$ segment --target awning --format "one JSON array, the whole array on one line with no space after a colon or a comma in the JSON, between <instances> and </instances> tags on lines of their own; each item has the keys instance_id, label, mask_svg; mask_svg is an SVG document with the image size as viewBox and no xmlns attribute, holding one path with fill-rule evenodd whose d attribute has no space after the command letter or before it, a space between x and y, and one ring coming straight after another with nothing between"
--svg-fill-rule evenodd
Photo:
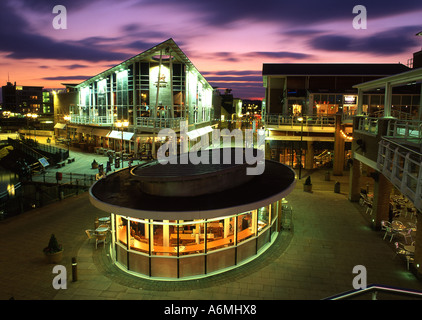
<instances>
[{"instance_id":1,"label":"awning","mask_svg":"<svg viewBox=\"0 0 422 320\"><path fill-rule=\"evenodd\" d=\"M66 124L64 123L56 123L54 127L56 129L64 129L66 128Z\"/></svg>"},{"instance_id":2,"label":"awning","mask_svg":"<svg viewBox=\"0 0 422 320\"><path fill-rule=\"evenodd\" d=\"M107 136L110 132L110 130L106 129L95 129L95 127L92 131L92 135L107 137Z\"/></svg>"},{"instance_id":3,"label":"awning","mask_svg":"<svg viewBox=\"0 0 422 320\"><path fill-rule=\"evenodd\" d=\"M212 132L212 128L211 126L207 126L202 128L201 128L187 132L189 139L195 139L199 137L209 133L210 132Z\"/></svg>"},{"instance_id":4,"label":"awning","mask_svg":"<svg viewBox=\"0 0 422 320\"><path fill-rule=\"evenodd\" d=\"M117 139L122 139L122 131L118 131L112 130L107 136L108 138ZM131 140L132 136L133 138L134 133L130 132L125 132L124 130L123 135L123 140L127 140L125 141Z\"/></svg>"},{"instance_id":5,"label":"awning","mask_svg":"<svg viewBox=\"0 0 422 320\"><path fill-rule=\"evenodd\" d=\"M78 133L91 134L91 132L93 128L87 127L78 127L76 131Z\"/></svg>"}]
</instances>

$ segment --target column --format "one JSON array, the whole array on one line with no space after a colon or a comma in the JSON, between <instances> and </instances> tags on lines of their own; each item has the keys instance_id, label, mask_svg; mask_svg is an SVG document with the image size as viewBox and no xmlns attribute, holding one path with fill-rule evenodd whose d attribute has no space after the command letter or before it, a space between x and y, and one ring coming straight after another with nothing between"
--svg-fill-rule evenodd
<instances>
[{"instance_id":1,"label":"column","mask_svg":"<svg viewBox=\"0 0 422 320\"><path fill-rule=\"evenodd\" d=\"M373 225L376 230L380 228L382 220L389 220L389 209L390 197L392 186L391 182L381 173L375 172L374 191L373 210L373 214L375 218Z\"/></svg>"},{"instance_id":2,"label":"column","mask_svg":"<svg viewBox=\"0 0 422 320\"><path fill-rule=\"evenodd\" d=\"M363 91L362 89L358 89L358 102L356 115L358 116L362 116L363 114Z\"/></svg>"},{"instance_id":3,"label":"column","mask_svg":"<svg viewBox=\"0 0 422 320\"><path fill-rule=\"evenodd\" d=\"M354 202L358 202L360 198L360 161L353 159L353 163L351 169L350 167L349 184L349 195L348 197L349 201Z\"/></svg>"},{"instance_id":4,"label":"column","mask_svg":"<svg viewBox=\"0 0 422 320\"><path fill-rule=\"evenodd\" d=\"M305 157L305 169L313 169L314 159L314 149L313 142L311 141L307 141L307 151Z\"/></svg>"},{"instance_id":5,"label":"column","mask_svg":"<svg viewBox=\"0 0 422 320\"><path fill-rule=\"evenodd\" d=\"M163 247L168 247L170 246L169 235L169 220L164 220L163 223Z\"/></svg>"},{"instance_id":6,"label":"column","mask_svg":"<svg viewBox=\"0 0 422 320\"><path fill-rule=\"evenodd\" d=\"M156 159L157 158L156 149L156 140L155 142L157 135L156 133L152 133L152 138L153 136L152 140L151 153L151 157L152 155L153 159Z\"/></svg>"},{"instance_id":7,"label":"column","mask_svg":"<svg viewBox=\"0 0 422 320\"><path fill-rule=\"evenodd\" d=\"M288 115L288 106L287 89L287 78L286 76L284 80L283 93L283 110L282 115L284 116Z\"/></svg>"},{"instance_id":8,"label":"column","mask_svg":"<svg viewBox=\"0 0 422 320\"><path fill-rule=\"evenodd\" d=\"M133 113L133 125L136 129L137 123L137 107L139 104L139 102L137 100L139 96L140 95L137 95L138 90L137 83L138 70L136 69L136 65L135 61L132 65L133 74L132 79L132 84L133 90L132 95L132 99L133 105L132 103ZM135 149L137 148L135 145Z\"/></svg>"},{"instance_id":9,"label":"column","mask_svg":"<svg viewBox=\"0 0 422 320\"><path fill-rule=\"evenodd\" d=\"M418 117L419 121L422 121L422 83L421 85L420 100L418 113Z\"/></svg>"},{"instance_id":10,"label":"column","mask_svg":"<svg viewBox=\"0 0 422 320\"><path fill-rule=\"evenodd\" d=\"M336 114L335 119L335 129L334 154L333 175L336 176L342 176L343 174L344 165L345 157L344 155L345 151L345 144L344 139L340 132L341 130L341 114Z\"/></svg>"},{"instance_id":11,"label":"column","mask_svg":"<svg viewBox=\"0 0 422 320\"><path fill-rule=\"evenodd\" d=\"M266 115L268 116L270 115L271 99L271 76L267 76L267 106L267 110Z\"/></svg>"},{"instance_id":12,"label":"column","mask_svg":"<svg viewBox=\"0 0 422 320\"><path fill-rule=\"evenodd\" d=\"M392 87L390 83L386 83L385 88L384 110L384 118L388 118L392 117L391 114L392 96Z\"/></svg>"}]
</instances>

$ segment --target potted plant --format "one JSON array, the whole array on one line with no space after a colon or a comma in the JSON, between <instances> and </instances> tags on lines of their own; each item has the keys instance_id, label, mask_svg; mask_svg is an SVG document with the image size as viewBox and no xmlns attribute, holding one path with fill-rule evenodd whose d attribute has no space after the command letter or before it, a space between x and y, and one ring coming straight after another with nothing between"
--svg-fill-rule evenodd
<instances>
[{"instance_id":1,"label":"potted plant","mask_svg":"<svg viewBox=\"0 0 422 320\"><path fill-rule=\"evenodd\" d=\"M313 191L312 190L312 185L310 176L309 175L305 181L304 186L303 184L304 191L309 192Z\"/></svg>"},{"instance_id":2,"label":"potted plant","mask_svg":"<svg viewBox=\"0 0 422 320\"><path fill-rule=\"evenodd\" d=\"M62 258L63 248L61 244L59 244L54 234L52 234L49 241L48 246L43 249L46 259L48 263L58 263L60 262Z\"/></svg>"}]
</instances>

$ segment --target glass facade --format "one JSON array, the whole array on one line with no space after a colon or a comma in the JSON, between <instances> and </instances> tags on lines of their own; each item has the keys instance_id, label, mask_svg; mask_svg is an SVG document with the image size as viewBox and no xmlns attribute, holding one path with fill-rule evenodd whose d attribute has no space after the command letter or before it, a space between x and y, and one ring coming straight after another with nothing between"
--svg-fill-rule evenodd
<instances>
[{"instance_id":1,"label":"glass facade","mask_svg":"<svg viewBox=\"0 0 422 320\"><path fill-rule=\"evenodd\" d=\"M88 124L113 125L117 120L124 119L128 120L130 126L148 126L152 123L147 121L154 119L187 119L190 124L210 121L213 117L212 106L212 88L201 76L196 70L189 70L185 64L176 61L172 62L146 62L138 61L108 74L104 74L102 78L95 80L89 80L79 88L79 100L77 106L70 106L71 123Z\"/></svg>"},{"instance_id":2,"label":"glass facade","mask_svg":"<svg viewBox=\"0 0 422 320\"><path fill-rule=\"evenodd\" d=\"M118 266L123 269L144 277L181 279L189 277L202 277L213 273L225 271L256 256L268 247L277 235L278 212L281 208L281 203L277 201L269 205L246 212L214 219L192 220L162 220L140 219L112 214L112 256Z\"/></svg>"}]
</instances>

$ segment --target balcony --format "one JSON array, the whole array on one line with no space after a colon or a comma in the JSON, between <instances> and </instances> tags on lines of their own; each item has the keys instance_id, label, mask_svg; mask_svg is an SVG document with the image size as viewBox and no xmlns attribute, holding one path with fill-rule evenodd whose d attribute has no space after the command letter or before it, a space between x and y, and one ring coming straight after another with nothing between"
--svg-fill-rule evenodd
<instances>
[{"instance_id":1,"label":"balcony","mask_svg":"<svg viewBox=\"0 0 422 320\"><path fill-rule=\"evenodd\" d=\"M83 116L72 114L71 113L70 119L70 123L75 124L87 125L102 126L111 126L113 125L115 121L111 118L106 116Z\"/></svg>"},{"instance_id":2,"label":"balcony","mask_svg":"<svg viewBox=\"0 0 422 320\"><path fill-rule=\"evenodd\" d=\"M422 211L422 154L419 152L387 138L383 137L379 144L377 164L378 169L396 188L410 200L414 203L415 207L420 211Z\"/></svg>"},{"instance_id":3,"label":"balcony","mask_svg":"<svg viewBox=\"0 0 422 320\"><path fill-rule=\"evenodd\" d=\"M422 156L421 152L422 134L422 121L406 121L397 119L385 118L356 117L354 124L354 143L356 143L354 150L354 158L363 162L377 170L381 173L404 195L413 202L415 206L418 210L422 210Z\"/></svg>"},{"instance_id":4,"label":"balcony","mask_svg":"<svg viewBox=\"0 0 422 320\"><path fill-rule=\"evenodd\" d=\"M295 131L300 130L303 121L303 130L310 132L325 132L334 133L335 129L335 116L305 116L301 117L288 115L290 116L276 114L268 114L265 119L265 124L267 129L273 129L289 131Z\"/></svg>"},{"instance_id":5,"label":"balcony","mask_svg":"<svg viewBox=\"0 0 422 320\"><path fill-rule=\"evenodd\" d=\"M162 129L167 128L172 129L176 129L175 131L180 128L180 121L184 121L186 119L182 117L178 118L158 118L142 117L138 117L136 120L136 124L137 126L142 128L157 129Z\"/></svg>"}]
</instances>

